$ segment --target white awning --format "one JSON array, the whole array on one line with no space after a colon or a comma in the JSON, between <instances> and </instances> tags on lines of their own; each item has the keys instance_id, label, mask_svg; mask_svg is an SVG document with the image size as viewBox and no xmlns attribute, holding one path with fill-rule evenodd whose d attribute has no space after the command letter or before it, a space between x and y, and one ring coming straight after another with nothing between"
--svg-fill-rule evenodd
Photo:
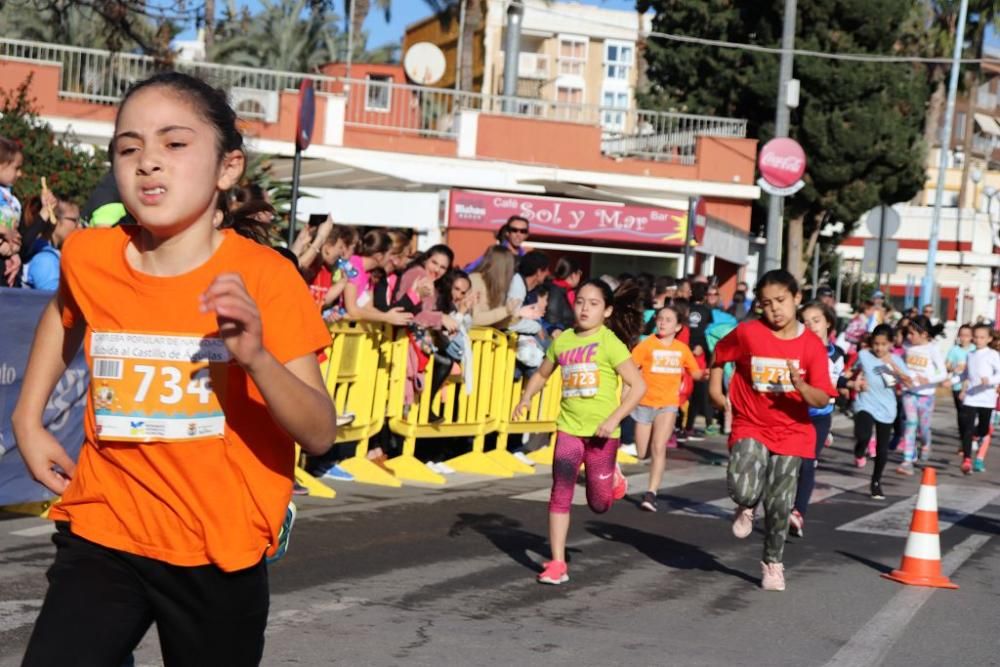
<instances>
[{"instance_id":1,"label":"white awning","mask_svg":"<svg viewBox=\"0 0 1000 667\"><path fill-rule=\"evenodd\" d=\"M1000 137L1000 124L992 117L982 113L975 113L974 116L976 123L983 132L990 135Z\"/></svg>"}]
</instances>

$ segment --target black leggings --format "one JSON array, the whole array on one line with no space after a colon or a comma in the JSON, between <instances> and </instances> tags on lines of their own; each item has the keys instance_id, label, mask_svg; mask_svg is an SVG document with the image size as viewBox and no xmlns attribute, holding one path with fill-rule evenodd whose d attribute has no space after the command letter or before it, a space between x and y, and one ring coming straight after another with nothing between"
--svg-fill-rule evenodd
<instances>
[{"instance_id":1,"label":"black leggings","mask_svg":"<svg viewBox=\"0 0 1000 667\"><path fill-rule=\"evenodd\" d=\"M962 405L959 414L959 421L963 455L967 458L972 457L972 440L974 436L981 440L988 434L991 423L993 410L989 408L974 407Z\"/></svg>"},{"instance_id":2,"label":"black leggings","mask_svg":"<svg viewBox=\"0 0 1000 667\"><path fill-rule=\"evenodd\" d=\"M711 425L711 416L708 393L708 382L704 380L694 381L691 395L689 399L689 407L685 422L685 426L686 430L690 431L694 429L696 417L700 415L704 417L706 422L706 427Z\"/></svg>"},{"instance_id":3,"label":"black leggings","mask_svg":"<svg viewBox=\"0 0 1000 667\"><path fill-rule=\"evenodd\" d=\"M880 482L888 457L888 447L893 425L892 423L884 423L876 421L872 415L865 411L860 411L855 414L854 424L855 442L854 454L857 459L864 456L874 428L876 437L876 454L872 478L872 482Z\"/></svg>"},{"instance_id":4,"label":"black leggings","mask_svg":"<svg viewBox=\"0 0 1000 667\"><path fill-rule=\"evenodd\" d=\"M47 573L49 586L21 667L50 667L54 665L72 665L76 667L114 667L122 664L155 621L165 666L226 666L253 667L261 662L269 603L267 568L263 558L257 565L234 572L225 572L212 565L182 567L104 547L72 534L66 523L60 523L53 538L57 548L55 561Z\"/></svg>"},{"instance_id":5,"label":"black leggings","mask_svg":"<svg viewBox=\"0 0 1000 667\"><path fill-rule=\"evenodd\" d=\"M815 448L815 459L802 458L800 468L794 507L802 516L806 514L815 483L816 468L823 448L832 425L832 413L823 415L813 415L811 419L816 435Z\"/></svg>"}]
</instances>

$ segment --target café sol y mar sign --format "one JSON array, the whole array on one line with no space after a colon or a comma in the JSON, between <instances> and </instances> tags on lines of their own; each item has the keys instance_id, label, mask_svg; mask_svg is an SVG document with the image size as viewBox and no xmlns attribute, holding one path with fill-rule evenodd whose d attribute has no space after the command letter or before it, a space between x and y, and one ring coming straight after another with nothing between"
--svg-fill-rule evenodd
<instances>
[{"instance_id":1,"label":"caf\u00e9 sol y mar sign","mask_svg":"<svg viewBox=\"0 0 1000 667\"><path fill-rule=\"evenodd\" d=\"M791 138L775 138L768 142L761 150L758 157L758 166L761 176L757 183L766 192L773 195L786 196L792 195L806 185L802 179L806 169L806 156L800 144Z\"/></svg>"},{"instance_id":2,"label":"caf\u00e9 sol y mar sign","mask_svg":"<svg viewBox=\"0 0 1000 667\"><path fill-rule=\"evenodd\" d=\"M686 234L687 211L616 203L471 190L451 190L449 218L449 226L453 228L497 230L511 215L519 215L528 219L533 235L555 236L594 242L609 241L682 246Z\"/></svg>"}]
</instances>

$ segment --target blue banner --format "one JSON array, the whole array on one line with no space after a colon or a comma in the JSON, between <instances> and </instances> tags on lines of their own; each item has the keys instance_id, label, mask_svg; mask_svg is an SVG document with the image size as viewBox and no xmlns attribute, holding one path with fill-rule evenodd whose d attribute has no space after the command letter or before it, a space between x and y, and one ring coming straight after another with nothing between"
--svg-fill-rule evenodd
<instances>
[{"instance_id":1,"label":"blue banner","mask_svg":"<svg viewBox=\"0 0 1000 667\"><path fill-rule=\"evenodd\" d=\"M44 487L32 480L23 462L13 437L11 416L20 392L36 325L45 307L52 299L54 293L34 290L0 288L0 506L13 504L46 500L53 496ZM65 374L61 377L47 404L43 418L44 425L61 443L71 457L76 461L84 439L83 421L89 379L82 346Z\"/></svg>"}]
</instances>

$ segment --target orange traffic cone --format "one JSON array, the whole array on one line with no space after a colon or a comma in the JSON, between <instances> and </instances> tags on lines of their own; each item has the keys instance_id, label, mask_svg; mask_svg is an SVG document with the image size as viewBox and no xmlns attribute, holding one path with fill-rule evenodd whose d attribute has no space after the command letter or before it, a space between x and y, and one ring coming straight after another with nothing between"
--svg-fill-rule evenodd
<instances>
[{"instance_id":1,"label":"orange traffic cone","mask_svg":"<svg viewBox=\"0 0 1000 667\"><path fill-rule=\"evenodd\" d=\"M935 468L925 467L919 492L900 568L882 576L891 580L910 585L955 589L960 588L942 574L938 520L936 473Z\"/></svg>"}]
</instances>

